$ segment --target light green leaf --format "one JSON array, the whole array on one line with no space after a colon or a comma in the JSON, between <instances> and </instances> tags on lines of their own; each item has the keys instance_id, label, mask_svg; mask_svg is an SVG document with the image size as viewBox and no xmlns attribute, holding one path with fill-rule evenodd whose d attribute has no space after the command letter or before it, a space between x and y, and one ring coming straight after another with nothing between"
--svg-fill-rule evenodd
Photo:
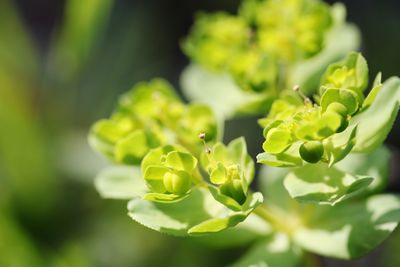
<instances>
[{"instance_id":1,"label":"light green leaf","mask_svg":"<svg viewBox=\"0 0 400 267\"><path fill-rule=\"evenodd\" d=\"M371 90L365 99L362 107L364 109L369 107L374 101L377 95L382 88L382 81L381 83L382 78L382 74L380 71L375 78L372 89Z\"/></svg>"},{"instance_id":2,"label":"light green leaf","mask_svg":"<svg viewBox=\"0 0 400 267\"><path fill-rule=\"evenodd\" d=\"M246 219L250 214L257 206L263 202L263 197L261 193L257 192L248 196L247 200L243 205L241 211L232 212L229 214L222 217L214 218L210 219L199 224L189 229L188 233L192 235L196 235L201 234L218 232L231 227L235 226L239 223Z\"/></svg>"},{"instance_id":3,"label":"light green leaf","mask_svg":"<svg viewBox=\"0 0 400 267\"><path fill-rule=\"evenodd\" d=\"M354 195L368 186L372 182L373 178L368 176L358 176L343 172L333 167L329 168L325 163L321 163L317 164L308 164L301 168L295 169L287 175L284 181L284 185L291 197L296 199L304 203L328 204L333 205Z\"/></svg>"},{"instance_id":4,"label":"light green leaf","mask_svg":"<svg viewBox=\"0 0 400 267\"><path fill-rule=\"evenodd\" d=\"M147 189L145 184L141 175L140 169L136 167L118 166L113 166L104 169L96 176L95 181L95 186L100 195L104 198L121 199L130 199L134 197L142 197L146 193Z\"/></svg>"},{"instance_id":5,"label":"light green leaf","mask_svg":"<svg viewBox=\"0 0 400 267\"><path fill-rule=\"evenodd\" d=\"M240 204L234 199L230 197L220 193L219 190L215 187L210 185L209 188L208 186L210 192L214 198L216 200L227 207L231 209L231 210L238 211L242 210L242 208Z\"/></svg>"},{"instance_id":6,"label":"light green leaf","mask_svg":"<svg viewBox=\"0 0 400 267\"><path fill-rule=\"evenodd\" d=\"M260 242L256 244L237 262L230 266L235 267L294 267L298 266L301 259L302 254L301 250L297 246L292 244L290 240L286 235L282 234L277 234L272 237L266 240Z\"/></svg>"},{"instance_id":7,"label":"light green leaf","mask_svg":"<svg viewBox=\"0 0 400 267\"><path fill-rule=\"evenodd\" d=\"M255 240L262 239L271 234L272 230L271 226L267 222L256 215L250 214L246 219L246 220L240 223L235 227L226 229L226 230L210 235L195 236L192 241L199 242L205 244L210 247L221 248L233 247L242 246L254 242Z\"/></svg>"},{"instance_id":8,"label":"light green leaf","mask_svg":"<svg viewBox=\"0 0 400 267\"><path fill-rule=\"evenodd\" d=\"M169 168L173 168L173 169L186 171L190 173L191 172L196 168L197 164L197 159L191 155L192 154L176 151L172 151L167 154L165 163L164 165Z\"/></svg>"},{"instance_id":9,"label":"light green leaf","mask_svg":"<svg viewBox=\"0 0 400 267\"><path fill-rule=\"evenodd\" d=\"M378 93L375 100L368 109L353 118L349 123L354 125L358 123L358 129L356 139L356 143L353 149L353 152L360 152L367 153L374 150L383 143L391 129L399 111L400 93L400 79L397 77L393 77L384 82L382 88Z\"/></svg>"},{"instance_id":10,"label":"light green leaf","mask_svg":"<svg viewBox=\"0 0 400 267\"><path fill-rule=\"evenodd\" d=\"M274 155L265 152L257 155L257 162L263 164L264 164L275 167L290 167L301 166L303 165L303 161L299 154L299 148L301 144L301 141L300 143L296 143L294 144L285 151L279 154Z\"/></svg>"},{"instance_id":11,"label":"light green leaf","mask_svg":"<svg viewBox=\"0 0 400 267\"><path fill-rule=\"evenodd\" d=\"M242 212L233 212L215 200L208 191L202 188L196 188L184 199L175 203L159 203L136 198L132 200L128 203L128 215L134 220L147 227L157 231L169 234L181 236L188 236L188 230L197 225L206 221L217 218L223 219L240 214L246 214L247 217L251 212L262 200L262 196L260 193L254 194L254 197L249 200L245 206L246 210ZM216 231L215 227L213 230Z\"/></svg>"},{"instance_id":12,"label":"light green leaf","mask_svg":"<svg viewBox=\"0 0 400 267\"><path fill-rule=\"evenodd\" d=\"M115 158L118 162L135 165L139 164L142 159L149 149L150 149L147 143L147 138L145 132L142 130L136 130L124 138L118 141L115 147L114 154L115 152Z\"/></svg>"},{"instance_id":13,"label":"light green leaf","mask_svg":"<svg viewBox=\"0 0 400 267\"><path fill-rule=\"evenodd\" d=\"M182 88L186 97L190 100L202 103L207 104L212 108L219 119L228 118L232 117L240 106L250 102L257 102L260 98L260 94L245 92L240 89L228 74L222 73L212 73L204 69L197 65L191 64L182 72L181 81Z\"/></svg>"},{"instance_id":14,"label":"light green leaf","mask_svg":"<svg viewBox=\"0 0 400 267\"><path fill-rule=\"evenodd\" d=\"M302 226L296 229L293 235L294 241L304 249L321 255L345 259L350 259L360 257L368 253L383 241L396 227L400 219L400 197L395 195L386 194L382 195L377 195L355 202L347 202L333 207L327 206L316 206L314 212L307 217Z\"/></svg>"},{"instance_id":15,"label":"light green leaf","mask_svg":"<svg viewBox=\"0 0 400 267\"><path fill-rule=\"evenodd\" d=\"M357 125L353 125L346 128L346 130L340 133L334 135L330 138L324 140L324 149L329 162L330 168L334 164L345 158L348 153L350 153L356 141Z\"/></svg>"},{"instance_id":16,"label":"light green leaf","mask_svg":"<svg viewBox=\"0 0 400 267\"><path fill-rule=\"evenodd\" d=\"M218 161L216 168L213 169L210 175L210 181L214 184L222 184L226 182L227 178L227 171L223 164L219 162Z\"/></svg>"},{"instance_id":17,"label":"light green leaf","mask_svg":"<svg viewBox=\"0 0 400 267\"><path fill-rule=\"evenodd\" d=\"M320 105L324 111L328 108L329 104L336 102L337 102L345 106L347 109L348 114L353 114L358 108L357 95L354 91L346 89L341 89L331 88L329 89L328 89L323 93L321 98Z\"/></svg>"},{"instance_id":18,"label":"light green leaf","mask_svg":"<svg viewBox=\"0 0 400 267\"><path fill-rule=\"evenodd\" d=\"M143 199L146 200L163 203L171 203L178 202L184 199L189 196L190 192L188 194L180 195L172 194L154 193L148 193L144 195Z\"/></svg>"},{"instance_id":19,"label":"light green leaf","mask_svg":"<svg viewBox=\"0 0 400 267\"><path fill-rule=\"evenodd\" d=\"M351 153L344 159L335 165L335 167L343 171L354 174L362 175L366 175L374 178L373 182L369 186L366 191L369 193L378 191L382 190L388 181L389 163L391 154L389 150L384 146L380 146L379 148L371 153L359 154L361 153Z\"/></svg>"}]
</instances>

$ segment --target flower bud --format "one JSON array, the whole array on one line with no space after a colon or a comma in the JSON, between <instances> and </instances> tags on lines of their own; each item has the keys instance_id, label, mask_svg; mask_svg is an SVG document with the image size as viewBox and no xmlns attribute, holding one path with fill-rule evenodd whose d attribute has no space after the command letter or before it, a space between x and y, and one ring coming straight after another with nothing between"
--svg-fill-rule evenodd
<instances>
[{"instance_id":1,"label":"flower bud","mask_svg":"<svg viewBox=\"0 0 400 267\"><path fill-rule=\"evenodd\" d=\"M310 163L317 163L322 158L324 151L324 149L322 143L318 141L309 141L311 142L306 142L301 145L299 151L302 158L306 161Z\"/></svg>"},{"instance_id":2,"label":"flower bud","mask_svg":"<svg viewBox=\"0 0 400 267\"><path fill-rule=\"evenodd\" d=\"M221 193L234 199L240 204L242 204L245 202L246 198L246 196L243 190L242 184L241 180L237 179L232 179L221 185L220 190Z\"/></svg>"},{"instance_id":3,"label":"flower bud","mask_svg":"<svg viewBox=\"0 0 400 267\"><path fill-rule=\"evenodd\" d=\"M186 192L190 190L192 182L191 177L187 172L183 171L178 171L176 172L166 172L163 177L163 182L166 189L169 193L171 193L179 195L185 194Z\"/></svg>"}]
</instances>

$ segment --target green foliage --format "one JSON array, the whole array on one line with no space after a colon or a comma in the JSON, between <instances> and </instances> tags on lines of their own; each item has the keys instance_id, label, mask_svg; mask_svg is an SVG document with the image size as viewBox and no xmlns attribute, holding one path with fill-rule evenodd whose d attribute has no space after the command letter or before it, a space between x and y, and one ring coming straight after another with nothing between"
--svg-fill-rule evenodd
<instances>
[{"instance_id":1,"label":"green foliage","mask_svg":"<svg viewBox=\"0 0 400 267\"><path fill-rule=\"evenodd\" d=\"M380 74L376 77L369 94L365 96L369 78L367 62L360 53L350 52L343 60L344 53L358 44L358 34L355 28L344 23L345 9L340 5L330 6L317 0L245 0L237 15L222 13L199 15L191 32L183 44L184 51L193 61L182 75L183 90L189 97L205 104L195 103L184 104L166 81L158 79L139 84L121 97L117 107L109 119L101 120L93 125L88 139L94 149L111 159L112 163L130 166L113 166L100 173L96 179L96 186L101 195L106 198L129 199L128 214L134 221L159 232L180 236L202 236L203 242L221 246L258 241L234 266L298 266L311 253L345 259L351 259L368 253L387 237L400 223L400 196L379 193L387 182L389 153L382 145L393 124L399 109L400 79L395 77L382 83ZM226 145L219 141L223 120L234 115L267 112L258 122L263 129L264 142L261 148L265 151L257 156L257 162L268 166L260 169L261 192L253 192L251 185L255 175L255 167L243 137L236 138ZM334 38L348 36L350 41L340 46ZM249 232L249 238L244 238L243 227ZM300 85L291 84L297 80L301 81ZM314 91L313 99L306 97ZM298 70L304 66L304 73Z\"/></svg>"}]
</instances>

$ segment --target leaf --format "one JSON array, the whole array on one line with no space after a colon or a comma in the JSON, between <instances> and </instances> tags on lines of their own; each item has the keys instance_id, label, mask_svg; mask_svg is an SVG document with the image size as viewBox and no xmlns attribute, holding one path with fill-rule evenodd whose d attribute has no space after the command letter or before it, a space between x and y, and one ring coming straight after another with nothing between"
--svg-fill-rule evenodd
<instances>
[{"instance_id":1,"label":"leaf","mask_svg":"<svg viewBox=\"0 0 400 267\"><path fill-rule=\"evenodd\" d=\"M166 167L171 168L178 170L182 170L184 171L191 172L196 168L197 164L197 159L191 155L192 154L176 151L172 151L167 154L165 164Z\"/></svg>"},{"instance_id":2,"label":"leaf","mask_svg":"<svg viewBox=\"0 0 400 267\"><path fill-rule=\"evenodd\" d=\"M269 239L260 242L256 244L241 258L235 263L230 266L235 267L250 267L248 266L257 267L294 267L298 266L301 259L302 252L298 247L292 244L290 240L286 235L282 234L277 234Z\"/></svg>"},{"instance_id":3,"label":"leaf","mask_svg":"<svg viewBox=\"0 0 400 267\"><path fill-rule=\"evenodd\" d=\"M360 152L367 153L374 150L383 143L391 129L399 111L400 93L400 79L397 77L393 77L384 82L382 88L378 93L375 100L368 109L353 118L349 123L354 125L358 123L358 129L356 139L356 143L353 149L353 152Z\"/></svg>"},{"instance_id":4,"label":"leaf","mask_svg":"<svg viewBox=\"0 0 400 267\"><path fill-rule=\"evenodd\" d=\"M293 238L296 243L304 249L321 255L345 259L351 259L363 256L369 252L382 242L396 227L400 219L400 197L396 195L385 194L381 195L377 195L355 202L348 202L331 207L329 206L316 206L314 211L293 234Z\"/></svg>"},{"instance_id":5,"label":"leaf","mask_svg":"<svg viewBox=\"0 0 400 267\"><path fill-rule=\"evenodd\" d=\"M243 205L241 211L233 212L229 214L222 217L214 218L203 222L189 229L188 233L193 235L218 232L228 228L235 226L239 223L246 219L250 214L257 206L263 202L263 197L261 193L257 192L248 196L247 200Z\"/></svg>"},{"instance_id":6,"label":"leaf","mask_svg":"<svg viewBox=\"0 0 400 267\"><path fill-rule=\"evenodd\" d=\"M143 199L146 200L163 203L172 203L180 201L189 196L190 192L188 194L180 195L172 194L154 193L148 193L144 195Z\"/></svg>"},{"instance_id":7,"label":"leaf","mask_svg":"<svg viewBox=\"0 0 400 267\"><path fill-rule=\"evenodd\" d=\"M187 236L189 229L206 221L217 218L222 219L241 214L249 215L256 205L262 202L262 195L258 193L248 202L246 212L236 212L231 211L215 200L208 191L202 188L196 188L184 199L175 203L159 203L136 198L132 200L128 203L128 214L132 219L145 226L154 230L164 233L181 236ZM208 229L213 231L222 230L219 223L218 228Z\"/></svg>"},{"instance_id":8,"label":"leaf","mask_svg":"<svg viewBox=\"0 0 400 267\"><path fill-rule=\"evenodd\" d=\"M115 154L115 158L117 162L121 162L127 164L138 165L144 156L150 149L148 145L147 136L143 130L136 130L120 140L116 144L114 152Z\"/></svg>"},{"instance_id":9,"label":"leaf","mask_svg":"<svg viewBox=\"0 0 400 267\"><path fill-rule=\"evenodd\" d=\"M360 33L358 29L354 24L340 24L329 33L325 42L326 45L322 51L313 57L298 63L294 65L290 74L288 84L297 84L301 86L302 92L308 95L312 94L318 86L322 75L324 71L329 64L343 58L349 51L358 50L360 43ZM343 4L336 4L332 7L335 11L345 12Z\"/></svg>"},{"instance_id":10,"label":"leaf","mask_svg":"<svg viewBox=\"0 0 400 267\"><path fill-rule=\"evenodd\" d=\"M330 138L324 141L324 146L325 152L328 158L329 163L329 167L346 157L347 154L350 153L356 141L357 125L353 125L346 128L346 130L340 133L334 135Z\"/></svg>"},{"instance_id":11,"label":"leaf","mask_svg":"<svg viewBox=\"0 0 400 267\"><path fill-rule=\"evenodd\" d=\"M242 105L252 102L257 102L260 98L260 94L245 92L239 88L228 74L212 73L204 69L197 65L191 64L182 72L181 81L181 85L185 96L190 100L202 103L207 104L212 108L219 119L228 118L232 117Z\"/></svg>"},{"instance_id":12,"label":"leaf","mask_svg":"<svg viewBox=\"0 0 400 267\"><path fill-rule=\"evenodd\" d=\"M100 195L104 198L121 199L130 199L134 197L141 197L148 191L146 186L141 175L140 169L137 167L117 166L114 166L103 169L96 177L95 180L95 186Z\"/></svg>"},{"instance_id":13,"label":"leaf","mask_svg":"<svg viewBox=\"0 0 400 267\"><path fill-rule=\"evenodd\" d=\"M285 151L279 154L275 154L275 155L267 153L268 152L261 153L257 155L257 163L265 164L270 166L277 167L290 167L301 166L303 165L303 161L299 154L299 148L301 143L296 143L291 146Z\"/></svg>"},{"instance_id":14,"label":"leaf","mask_svg":"<svg viewBox=\"0 0 400 267\"><path fill-rule=\"evenodd\" d=\"M361 153L351 153L344 159L335 165L335 167L343 171L354 174L370 176L374 178L373 182L369 186L366 191L369 193L371 193L382 190L387 183L388 182L390 153L389 149L384 146L380 146L379 148L371 153L359 154Z\"/></svg>"},{"instance_id":15,"label":"leaf","mask_svg":"<svg viewBox=\"0 0 400 267\"><path fill-rule=\"evenodd\" d=\"M291 197L296 199L304 203L327 204L334 205L352 196L368 186L372 182L373 178L368 176L358 176L343 172L333 167L329 168L326 164L321 163L317 164L309 164L289 172L284 181L284 185Z\"/></svg>"},{"instance_id":16,"label":"leaf","mask_svg":"<svg viewBox=\"0 0 400 267\"><path fill-rule=\"evenodd\" d=\"M272 230L270 224L256 215L250 214L245 221L241 222L237 226L233 228L229 228L225 230L211 235L207 235L195 236L192 241L199 242L205 244L210 247L217 248L226 248L242 246L254 242L255 240L262 239L271 234Z\"/></svg>"},{"instance_id":17,"label":"leaf","mask_svg":"<svg viewBox=\"0 0 400 267\"><path fill-rule=\"evenodd\" d=\"M238 211L242 210L242 208L240 204L234 199L230 197L220 193L218 189L215 187L211 185L210 184L208 188L215 200L216 200L227 207L231 209L231 210Z\"/></svg>"}]
</instances>

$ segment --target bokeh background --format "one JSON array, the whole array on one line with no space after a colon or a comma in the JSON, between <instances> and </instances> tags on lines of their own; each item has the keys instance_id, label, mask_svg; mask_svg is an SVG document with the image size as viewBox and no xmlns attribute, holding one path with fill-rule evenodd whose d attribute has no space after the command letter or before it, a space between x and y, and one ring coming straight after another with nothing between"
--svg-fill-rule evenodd
<instances>
[{"instance_id":1,"label":"bokeh background","mask_svg":"<svg viewBox=\"0 0 400 267\"><path fill-rule=\"evenodd\" d=\"M137 82L163 76L179 88L179 74L188 63L180 48L180 42L189 30L196 12L223 10L235 13L240 0L167 1L142 0L0 0L0 267L30 267L43 266L62 267L111 266L115 267L136 266L225 266L239 257L247 248L209 248L199 240L169 237L149 230L130 220L126 213L126 203L122 201L102 200L94 189L93 178L106 162L89 149L86 138L89 126L98 119L109 115L118 96ZM358 25L363 36L362 51L369 63L371 76L382 70L384 78L400 74L400 2L396 0L349 0L344 2L348 10L348 20ZM400 266L400 230L396 232L370 255L358 260L346 262L321 258L321 266L372 266L393 267ZM251 153L256 156L261 146L262 134L253 118L241 118L226 123L226 142L242 134L252 140ZM397 166L400 161L400 123L398 119L387 143L393 152L391 178L388 191L400 192L400 173Z\"/></svg>"}]
</instances>

